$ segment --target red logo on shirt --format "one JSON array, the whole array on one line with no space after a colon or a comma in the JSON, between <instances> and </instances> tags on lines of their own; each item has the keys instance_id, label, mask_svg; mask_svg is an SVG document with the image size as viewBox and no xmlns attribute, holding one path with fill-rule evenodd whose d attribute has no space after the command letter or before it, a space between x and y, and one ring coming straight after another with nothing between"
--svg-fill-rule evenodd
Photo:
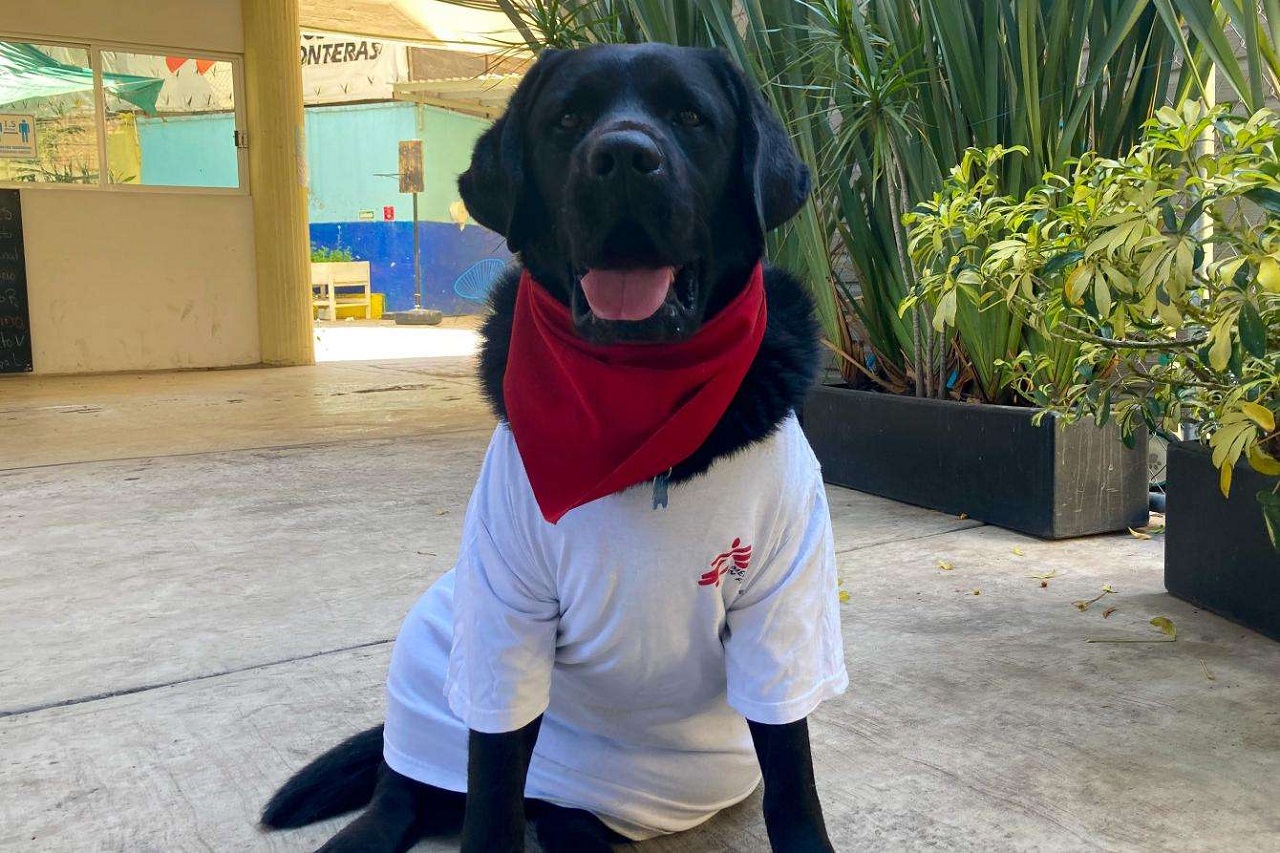
<instances>
[{"instance_id":1,"label":"red logo on shirt","mask_svg":"<svg viewBox=\"0 0 1280 853\"><path fill-rule=\"evenodd\" d=\"M710 564L710 569L701 576L698 582L699 586L719 586L722 578L726 573L740 582L744 580L746 571L751 560L752 550L751 545L742 545L740 538L735 538L729 550L718 555Z\"/></svg>"}]
</instances>

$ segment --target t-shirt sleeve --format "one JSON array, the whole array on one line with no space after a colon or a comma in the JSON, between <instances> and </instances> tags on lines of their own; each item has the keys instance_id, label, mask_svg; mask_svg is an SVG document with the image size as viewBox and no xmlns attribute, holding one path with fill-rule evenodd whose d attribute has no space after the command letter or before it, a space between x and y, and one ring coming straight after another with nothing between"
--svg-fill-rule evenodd
<instances>
[{"instance_id":1,"label":"t-shirt sleeve","mask_svg":"<svg viewBox=\"0 0 1280 853\"><path fill-rule=\"evenodd\" d=\"M834 548L829 509L820 477L815 473L806 500L796 501L777 524L778 533L769 556L727 612L727 634L725 639L728 703L752 722L778 724L792 723L809 715L821 702L843 692L849 684L844 662Z\"/></svg>"},{"instance_id":2,"label":"t-shirt sleeve","mask_svg":"<svg viewBox=\"0 0 1280 853\"><path fill-rule=\"evenodd\" d=\"M462 549L455 570L453 637L445 690L451 710L471 729L489 734L518 730L544 712L549 702L551 676L555 657L559 611L554 582L512 508L507 491L510 478L498 469L504 467L492 446L466 514Z\"/></svg>"}]
</instances>

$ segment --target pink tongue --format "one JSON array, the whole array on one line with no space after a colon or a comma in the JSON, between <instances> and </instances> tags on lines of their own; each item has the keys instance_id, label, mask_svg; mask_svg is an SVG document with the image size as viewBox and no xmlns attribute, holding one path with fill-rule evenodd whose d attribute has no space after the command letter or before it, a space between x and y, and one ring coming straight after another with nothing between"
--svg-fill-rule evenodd
<instances>
[{"instance_id":1,"label":"pink tongue","mask_svg":"<svg viewBox=\"0 0 1280 853\"><path fill-rule=\"evenodd\" d=\"M593 269L583 276L581 283L592 312L601 319L615 321L619 320L632 321L644 320L653 315L662 305L675 278L676 268L668 266L652 269L606 270Z\"/></svg>"}]
</instances>

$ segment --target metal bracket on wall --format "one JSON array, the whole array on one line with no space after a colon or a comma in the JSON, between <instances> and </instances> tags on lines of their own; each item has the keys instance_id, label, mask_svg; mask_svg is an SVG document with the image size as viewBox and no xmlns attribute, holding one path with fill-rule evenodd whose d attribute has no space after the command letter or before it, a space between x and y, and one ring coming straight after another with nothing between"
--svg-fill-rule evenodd
<instances>
[{"instance_id":1,"label":"metal bracket on wall","mask_svg":"<svg viewBox=\"0 0 1280 853\"><path fill-rule=\"evenodd\" d=\"M248 149L248 143L247 132L238 129L233 131L233 136L234 144L237 149Z\"/></svg>"}]
</instances>

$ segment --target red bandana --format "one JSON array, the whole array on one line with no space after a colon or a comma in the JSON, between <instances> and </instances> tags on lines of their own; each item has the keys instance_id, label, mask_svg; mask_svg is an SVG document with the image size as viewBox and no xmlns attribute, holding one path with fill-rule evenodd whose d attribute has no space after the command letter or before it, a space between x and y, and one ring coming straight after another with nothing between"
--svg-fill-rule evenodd
<instances>
[{"instance_id":1,"label":"red bandana","mask_svg":"<svg viewBox=\"0 0 1280 853\"><path fill-rule=\"evenodd\" d=\"M661 475L693 454L705 441L728 408L757 353L765 331L767 314L761 266L757 263L743 292L688 340L670 344L622 344L606 346L586 342L575 334L570 312L525 271L519 285L503 391L511 430L543 516L552 524L576 507Z\"/></svg>"}]
</instances>

